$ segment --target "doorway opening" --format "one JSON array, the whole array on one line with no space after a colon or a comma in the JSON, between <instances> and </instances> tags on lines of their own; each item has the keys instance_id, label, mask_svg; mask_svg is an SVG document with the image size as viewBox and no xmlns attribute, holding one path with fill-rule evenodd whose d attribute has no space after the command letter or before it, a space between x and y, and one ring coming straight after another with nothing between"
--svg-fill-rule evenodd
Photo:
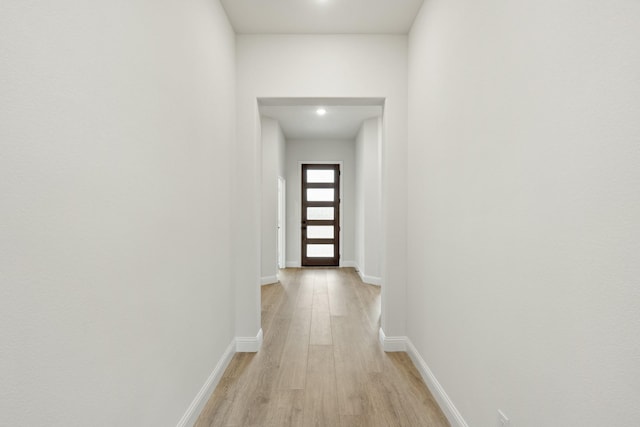
<instances>
[{"instance_id":1,"label":"doorway opening","mask_svg":"<svg viewBox=\"0 0 640 427\"><path fill-rule=\"evenodd\" d=\"M260 145L258 153L262 158L261 238L262 242L260 279L262 284L276 283L275 277L288 274L282 268L319 267L337 267L352 268L365 284L381 285L386 255L383 216L383 174L386 127L385 98L257 98L257 135ZM382 312L385 311L383 288L381 302Z\"/></svg>"}]
</instances>

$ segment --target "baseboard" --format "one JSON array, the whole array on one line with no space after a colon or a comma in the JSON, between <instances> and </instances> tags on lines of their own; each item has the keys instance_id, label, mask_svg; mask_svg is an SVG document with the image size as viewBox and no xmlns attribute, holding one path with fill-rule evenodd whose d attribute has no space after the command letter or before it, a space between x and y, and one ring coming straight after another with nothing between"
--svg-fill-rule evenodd
<instances>
[{"instance_id":1,"label":"baseboard","mask_svg":"<svg viewBox=\"0 0 640 427\"><path fill-rule=\"evenodd\" d=\"M380 277L370 276L366 275L362 270L359 265L355 262L351 266L355 268L362 282L373 285L380 286L382 285L382 280Z\"/></svg>"},{"instance_id":2,"label":"baseboard","mask_svg":"<svg viewBox=\"0 0 640 427\"><path fill-rule=\"evenodd\" d=\"M224 372L232 359L235 352L236 344L234 339L229 345L218 362L206 381L177 425L177 427L190 427L194 425L203 409L219 382Z\"/></svg>"},{"instance_id":3,"label":"baseboard","mask_svg":"<svg viewBox=\"0 0 640 427\"><path fill-rule=\"evenodd\" d=\"M286 265L287 268L300 268L301 266L300 261L286 261L285 265Z\"/></svg>"},{"instance_id":4,"label":"baseboard","mask_svg":"<svg viewBox=\"0 0 640 427\"><path fill-rule=\"evenodd\" d=\"M236 345L236 352L245 353L251 353L258 352L262 346L263 338L263 332L261 328L258 333L255 337L236 337L235 341Z\"/></svg>"},{"instance_id":5,"label":"baseboard","mask_svg":"<svg viewBox=\"0 0 640 427\"><path fill-rule=\"evenodd\" d=\"M357 263L354 261L341 261L340 263L340 267L350 267L357 268Z\"/></svg>"},{"instance_id":6,"label":"baseboard","mask_svg":"<svg viewBox=\"0 0 640 427\"><path fill-rule=\"evenodd\" d=\"M407 337L405 343L407 352L434 397L447 418L452 427L468 427L468 425L430 369L424 360L410 340Z\"/></svg>"},{"instance_id":7,"label":"baseboard","mask_svg":"<svg viewBox=\"0 0 640 427\"><path fill-rule=\"evenodd\" d=\"M278 279L276 275L271 276L261 277L261 285L273 284L274 283L278 282Z\"/></svg>"},{"instance_id":8,"label":"baseboard","mask_svg":"<svg viewBox=\"0 0 640 427\"><path fill-rule=\"evenodd\" d=\"M363 276L363 282L369 284L377 286L381 286L382 284L382 279L378 277L370 276Z\"/></svg>"},{"instance_id":9,"label":"baseboard","mask_svg":"<svg viewBox=\"0 0 640 427\"><path fill-rule=\"evenodd\" d=\"M402 352L406 351L407 337L403 336L386 336L382 328L379 328L379 339L383 349L386 352Z\"/></svg>"},{"instance_id":10,"label":"baseboard","mask_svg":"<svg viewBox=\"0 0 640 427\"><path fill-rule=\"evenodd\" d=\"M382 279L378 277L364 275L362 271L359 270L357 271L362 281L362 282L373 285L380 286L382 285Z\"/></svg>"}]
</instances>

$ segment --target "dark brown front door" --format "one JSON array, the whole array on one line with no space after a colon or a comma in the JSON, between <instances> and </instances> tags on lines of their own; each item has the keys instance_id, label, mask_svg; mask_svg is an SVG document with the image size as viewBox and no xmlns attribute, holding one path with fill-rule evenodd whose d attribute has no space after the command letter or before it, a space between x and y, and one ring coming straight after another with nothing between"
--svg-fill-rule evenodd
<instances>
[{"instance_id":1,"label":"dark brown front door","mask_svg":"<svg viewBox=\"0 0 640 427\"><path fill-rule=\"evenodd\" d=\"M340 192L340 168L338 164L302 164L302 211L301 215L302 261L302 266L339 266L339 238L340 226L339 222Z\"/></svg>"}]
</instances>

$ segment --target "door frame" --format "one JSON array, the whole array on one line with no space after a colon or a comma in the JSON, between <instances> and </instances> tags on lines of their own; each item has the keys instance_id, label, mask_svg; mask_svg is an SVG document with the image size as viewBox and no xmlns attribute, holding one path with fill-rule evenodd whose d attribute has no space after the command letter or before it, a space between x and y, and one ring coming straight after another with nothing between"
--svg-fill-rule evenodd
<instances>
[{"instance_id":1,"label":"door frame","mask_svg":"<svg viewBox=\"0 0 640 427\"><path fill-rule=\"evenodd\" d=\"M281 176L277 176L278 184L278 207L277 220L278 224L277 237L276 241L277 241L278 268L282 269L286 268L286 180Z\"/></svg>"},{"instance_id":2,"label":"door frame","mask_svg":"<svg viewBox=\"0 0 640 427\"><path fill-rule=\"evenodd\" d=\"M341 174L344 175L344 161L340 160L328 161L306 160L299 160L297 163L297 175L296 184L298 197L296 205L296 244L298 256L298 267L302 267L302 242L301 227L300 227L302 219L302 202L301 198L302 188L302 164L338 164L340 168ZM343 232L344 228L343 215L344 210L343 207L343 185L344 180L342 175L339 182L339 197L340 201L339 206L339 221L340 225L339 234L339 253L340 255L338 267L343 267Z\"/></svg>"},{"instance_id":3,"label":"door frame","mask_svg":"<svg viewBox=\"0 0 640 427\"><path fill-rule=\"evenodd\" d=\"M301 216L306 219L301 222L302 248L301 264L308 267L315 266L332 266L339 267L340 261L342 255L340 251L340 236L341 225L340 221L341 205L341 196L340 191L341 173L340 164L310 164L306 163L302 165L303 172L302 177L301 208ZM325 204L330 203L334 210L334 214L332 220L314 219L309 219L306 209L319 204ZM333 256L329 257L308 257L308 244L320 244L325 244L330 243L333 249ZM331 188L333 196L331 201L309 201L306 190L314 188ZM331 170L335 173L333 182L309 182L308 177L308 172L314 170ZM328 225L333 229L333 236L330 238L309 238L307 230L315 225L325 226ZM307 176L303 173L307 170Z\"/></svg>"}]
</instances>

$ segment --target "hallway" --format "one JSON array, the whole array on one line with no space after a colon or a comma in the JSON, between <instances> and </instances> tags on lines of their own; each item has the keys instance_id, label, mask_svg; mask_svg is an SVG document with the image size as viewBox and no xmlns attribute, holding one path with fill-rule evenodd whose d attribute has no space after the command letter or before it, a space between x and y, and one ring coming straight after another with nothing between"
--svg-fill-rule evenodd
<instances>
[{"instance_id":1,"label":"hallway","mask_svg":"<svg viewBox=\"0 0 640 427\"><path fill-rule=\"evenodd\" d=\"M363 283L353 268L339 269L282 269L280 283L262 287L262 311L264 343L260 353L236 353L217 388L198 419L196 426L262 426L430 426L437 427L449 425L406 353L383 353L377 339L380 316L380 288Z\"/></svg>"}]
</instances>

